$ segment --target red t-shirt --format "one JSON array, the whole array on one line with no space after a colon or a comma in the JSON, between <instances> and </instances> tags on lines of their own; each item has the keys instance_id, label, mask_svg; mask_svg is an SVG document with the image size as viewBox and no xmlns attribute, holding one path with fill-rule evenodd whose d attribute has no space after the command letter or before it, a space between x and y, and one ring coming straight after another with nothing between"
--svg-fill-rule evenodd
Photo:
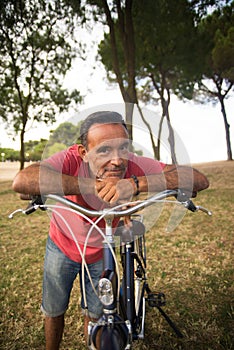
<instances>
[{"instance_id":1,"label":"red t-shirt","mask_svg":"<svg viewBox=\"0 0 234 350\"><path fill-rule=\"evenodd\" d=\"M79 215L70 212L60 205L60 208L54 211L51 219L49 235L54 242L63 252L67 256L71 259L78 262L82 261L76 242L76 239L82 251L88 232L89 234L89 238L85 254L86 263L94 263L102 258L102 246L103 238L97 228L92 228L91 233L90 231L91 223ZM73 145L67 149L54 155L46 160L53 168L61 173L82 178L90 178L88 164L82 161L82 159L78 154L78 145ZM161 173L165 165L165 164L153 159L136 155L132 153L129 153L128 164L125 178L129 178L132 175L141 176ZM91 209L100 210L105 208L105 203L95 196L96 195L70 195L65 197L81 205ZM102 219L97 223L98 227L104 229L104 220ZM118 223L118 218L113 223L114 227L116 227ZM94 222L98 219L96 218L89 218Z\"/></svg>"}]
</instances>

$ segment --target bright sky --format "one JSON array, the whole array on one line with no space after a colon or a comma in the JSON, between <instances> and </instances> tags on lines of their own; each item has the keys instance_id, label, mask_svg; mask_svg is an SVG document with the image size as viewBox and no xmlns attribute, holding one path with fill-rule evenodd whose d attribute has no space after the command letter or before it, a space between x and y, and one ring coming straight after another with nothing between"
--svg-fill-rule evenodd
<instances>
[{"instance_id":1,"label":"bright sky","mask_svg":"<svg viewBox=\"0 0 234 350\"><path fill-rule=\"evenodd\" d=\"M226 140L224 124L219 104L212 106L212 104L202 105L196 105L191 102L185 104L175 98L172 98L170 109L171 122L173 126L180 145L183 144L182 149L179 149L178 153L186 153L186 158L192 163L197 163L210 161L227 160ZM121 95L117 86L110 86L106 81L104 69L95 60L96 51L94 46L90 45L89 59L86 61L79 59L74 63L73 68L67 75L64 81L64 86L80 90L82 95L86 95L84 104L80 108L81 113L87 110L87 115L91 107L96 110L119 109L123 109L123 101ZM36 140L49 137L49 131L56 128L62 122L63 122L74 116L61 116L56 124L52 126L46 126L43 124L35 125L29 130L25 136L25 141ZM230 130L233 152L234 154L234 122L233 117L234 101L233 97L226 100L226 109L228 120L230 124ZM0 135L0 147L7 147L19 149L19 140L18 137L14 143L7 133L7 130L1 126ZM150 144L147 130L142 134L136 132L137 143L143 147ZM156 108L154 105L146 108L154 113ZM167 161L168 156L165 154L162 160Z\"/></svg>"}]
</instances>

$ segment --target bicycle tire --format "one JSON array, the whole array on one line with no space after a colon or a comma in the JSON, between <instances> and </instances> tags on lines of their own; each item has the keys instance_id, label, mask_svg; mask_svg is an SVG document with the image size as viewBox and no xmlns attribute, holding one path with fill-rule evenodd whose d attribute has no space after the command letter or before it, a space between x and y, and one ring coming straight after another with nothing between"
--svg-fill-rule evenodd
<instances>
[{"instance_id":1,"label":"bicycle tire","mask_svg":"<svg viewBox=\"0 0 234 350\"><path fill-rule=\"evenodd\" d=\"M146 275L145 277L146 258L146 254L145 239L144 235L142 236L137 238L136 242L135 243L135 251L138 257L140 257L142 271L142 278L140 279L135 278L134 289L135 309L136 313L135 328L137 334L140 338L144 337L144 324L146 308L145 307L145 287L146 281L145 283ZM139 261L138 262L135 258L135 271L138 267Z\"/></svg>"},{"instance_id":2,"label":"bicycle tire","mask_svg":"<svg viewBox=\"0 0 234 350\"><path fill-rule=\"evenodd\" d=\"M104 325L98 325L94 326L91 337L91 342L93 346L90 347L90 349L110 350L124 350L128 344L129 338L128 329L124 321L118 315L114 315L114 322L112 326Z\"/></svg>"},{"instance_id":3,"label":"bicycle tire","mask_svg":"<svg viewBox=\"0 0 234 350\"><path fill-rule=\"evenodd\" d=\"M118 328L111 328L105 327L102 332L100 344L100 350L123 350L126 348L126 344L127 338L123 339L123 336L121 336L121 333Z\"/></svg>"},{"instance_id":4,"label":"bicycle tire","mask_svg":"<svg viewBox=\"0 0 234 350\"><path fill-rule=\"evenodd\" d=\"M144 331L145 309L145 297L144 299L146 281L145 283L146 275L145 269L146 267L146 253L145 238L144 234L140 235L141 236L136 236L133 242L131 242L132 246L131 263L134 267L135 272L134 276L130 277L134 280L130 283L132 284L134 290L133 294L134 312L133 310L134 315L131 320L130 320L132 324L133 338L136 339L144 337ZM121 254L121 258L123 270L123 275L121 287L120 304L120 311L122 316L126 321L126 311L125 313L126 305L126 280L125 267L126 263L125 258L125 254L122 250ZM141 276L141 277L137 278L136 269Z\"/></svg>"}]
</instances>

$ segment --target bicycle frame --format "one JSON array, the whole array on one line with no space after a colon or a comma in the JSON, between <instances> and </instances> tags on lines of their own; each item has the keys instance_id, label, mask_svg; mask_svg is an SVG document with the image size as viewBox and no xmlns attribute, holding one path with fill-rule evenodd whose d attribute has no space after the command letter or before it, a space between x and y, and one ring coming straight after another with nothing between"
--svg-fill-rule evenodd
<instances>
[{"instance_id":1,"label":"bicycle frame","mask_svg":"<svg viewBox=\"0 0 234 350\"><path fill-rule=\"evenodd\" d=\"M113 215L108 215L104 218L106 225L106 242L103 242L103 272L99 282L99 295L103 305L103 314L96 323L90 322L88 331L89 335L89 349L107 349L111 347L113 349L119 349L119 336L123 341L124 349L130 349L132 341L132 333L131 320L133 317L129 317L130 314L133 315L132 311L132 295L130 298L130 293L132 293L133 288L129 285L129 292L126 297L129 301L126 306L126 312L121 315L120 308L121 299L120 286L118 285L120 282L117 276L116 269L116 263L113 256L113 252L115 253L116 248L112 225ZM101 343L100 345L96 344L97 335L100 330L102 332ZM132 272L129 268L126 273L127 281L132 273ZM129 260L129 251L127 251L126 256ZM124 306L122 303L122 311L124 310Z\"/></svg>"},{"instance_id":2,"label":"bicycle frame","mask_svg":"<svg viewBox=\"0 0 234 350\"><path fill-rule=\"evenodd\" d=\"M132 215L136 213L140 210L159 201L165 200L169 196L179 197L179 201L172 201L184 206L187 210L196 211L201 210L211 215L209 211L202 207L196 205L182 193L176 190L166 190L155 195L145 200L128 203L114 207L98 211L85 208L63 197L52 194L45 195L45 199L51 199L67 206L73 211L87 217L97 217L96 223L90 222L96 227L99 220L103 218L106 224L104 239L103 244L103 272L99 282L99 297L103 305L103 314L97 322L90 322L88 329L89 337L89 348L94 350L98 348L106 350L111 348L112 350L123 349L130 349L132 342L136 339L142 339L144 335L145 305L145 292L148 296L148 302L157 307L161 313L179 336L181 336L181 334L166 314L160 309L164 302L164 295L157 295L155 300L155 295L151 291L147 283L146 270L146 262L144 242L144 227L141 220L136 221L132 221L132 229L126 231L124 227L113 230L113 219ZM18 209L9 216L11 219L17 211L26 214L30 214L38 208L44 210L50 206L45 204L40 198L34 199L26 210ZM123 277L121 287L120 284L119 271L117 271L115 252L116 249L114 235L120 235L121 248L120 249L121 261L123 269ZM101 344L96 344L99 337ZM131 206L127 207L129 203Z\"/></svg>"}]
</instances>

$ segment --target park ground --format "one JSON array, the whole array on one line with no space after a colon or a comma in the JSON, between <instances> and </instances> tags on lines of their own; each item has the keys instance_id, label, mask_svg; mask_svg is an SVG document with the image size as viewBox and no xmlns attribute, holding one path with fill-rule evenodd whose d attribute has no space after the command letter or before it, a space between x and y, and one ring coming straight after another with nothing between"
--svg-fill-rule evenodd
<instances>
[{"instance_id":1,"label":"park ground","mask_svg":"<svg viewBox=\"0 0 234 350\"><path fill-rule=\"evenodd\" d=\"M156 225L147 233L148 273L149 284L154 291L161 291L166 294L167 303L164 308L183 334L183 339L177 338L173 331L156 309L147 308L145 340L136 342L133 348L137 350L168 350L172 349L185 350L234 350L234 249L234 161L222 161L194 165L206 174L210 182L210 188L198 194L194 202L209 208L213 213L212 217L199 213L187 213L178 227L171 232L166 231L170 214L166 207ZM28 205L11 190L12 180L19 168L19 163L0 163L0 261L1 265L0 276L0 349L9 350L44 350L43 320L40 309L44 248L48 230L49 218L45 212L39 212L27 217L19 215L11 220L7 217L13 210ZM76 283L71 298L70 306L66 316L66 326L61 350L79 350L84 349L82 318L79 305L80 296L78 283Z\"/></svg>"}]
</instances>

